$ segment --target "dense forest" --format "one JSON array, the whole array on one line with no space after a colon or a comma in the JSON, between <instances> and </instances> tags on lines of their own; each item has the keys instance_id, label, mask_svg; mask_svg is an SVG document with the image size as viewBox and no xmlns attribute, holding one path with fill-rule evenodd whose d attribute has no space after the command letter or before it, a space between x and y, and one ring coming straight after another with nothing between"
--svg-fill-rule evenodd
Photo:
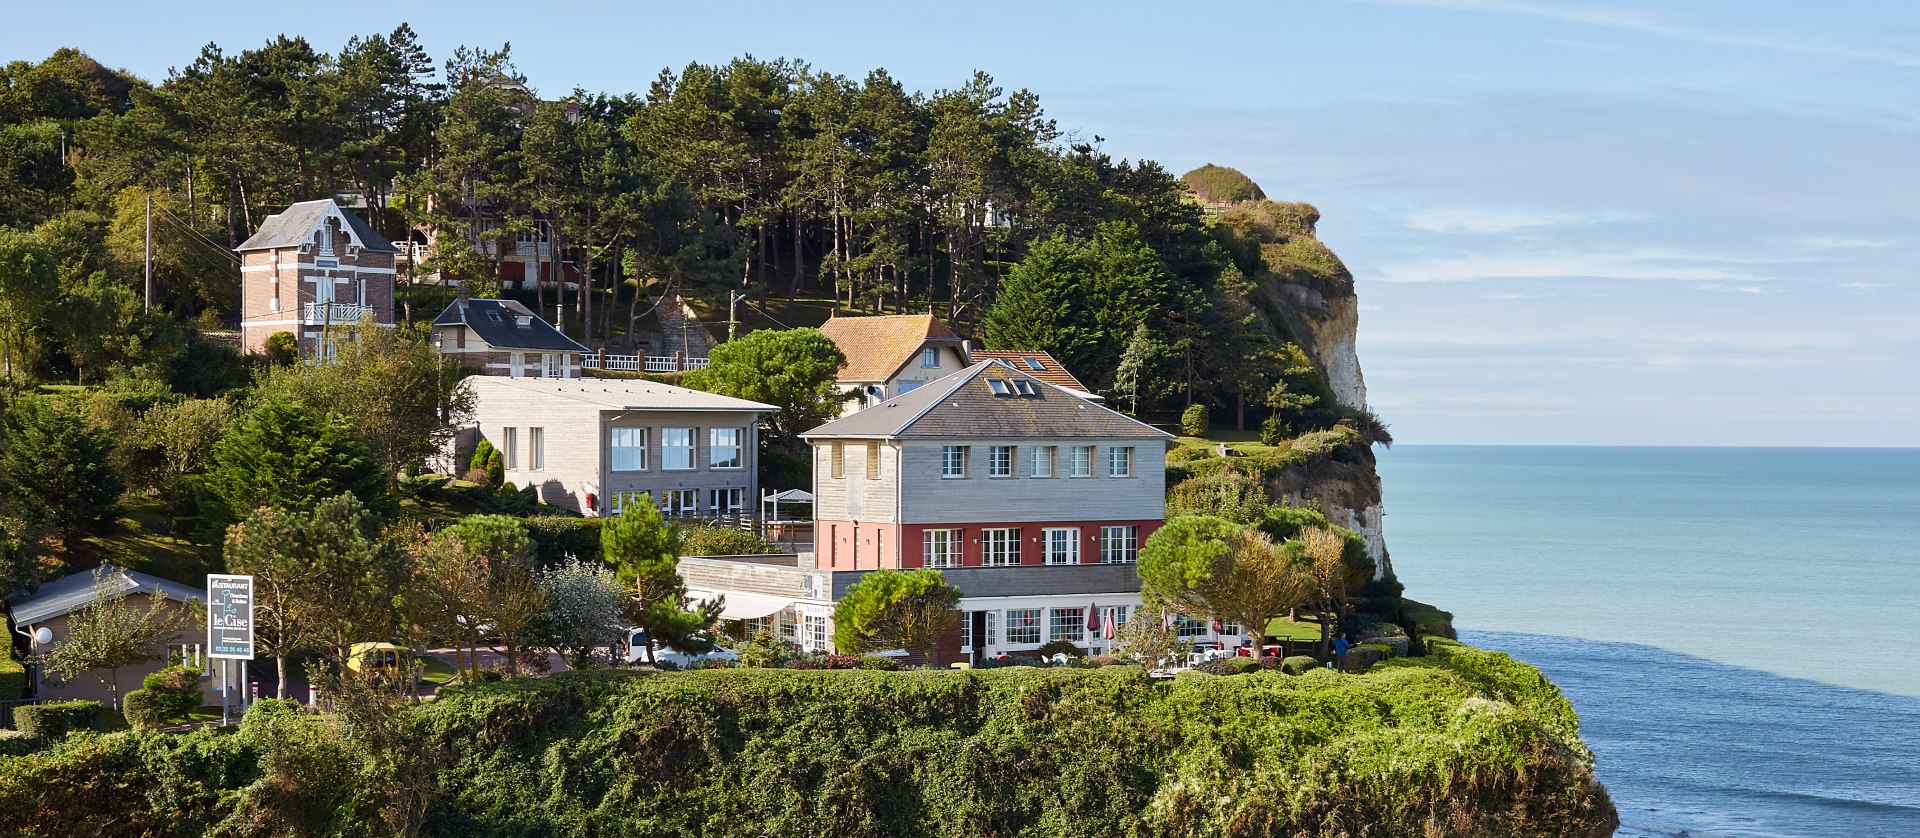
<instances>
[{"instance_id":1,"label":"dense forest","mask_svg":"<svg viewBox=\"0 0 1920 838\"><path fill-rule=\"evenodd\" d=\"M197 335L233 321L239 279L231 248L287 203L333 195L354 203L389 238L425 244L413 272L443 272L485 295L499 292L500 265L475 243L544 234L586 275L588 290L563 312L563 328L591 346L623 346L639 312L668 289L720 309L734 292L767 324L805 324L802 298L847 313L934 312L986 346L1050 349L1091 385L1146 408L1205 402L1285 416L1295 432L1338 420L1308 362L1254 291L1262 277L1306 271L1334 284L1350 282L1342 265L1312 237L1313 208L1265 201L1257 186L1226 190L1240 210L1203 206L1184 183L1153 162L1117 160L1049 119L1031 91L1006 91L984 72L932 94L908 90L881 69L853 79L794 61L750 58L663 71L645 93L537 95L515 68L511 49L460 49L436 63L405 24L388 34L352 39L332 54L290 35L233 55L213 44L157 84L114 70L76 49L0 67L0 257L6 369L46 379L99 380L136 368L207 366ZM140 307L149 198L153 207L156 311ZM528 301L546 312L547 289L534 288Z\"/></svg>"}]
</instances>

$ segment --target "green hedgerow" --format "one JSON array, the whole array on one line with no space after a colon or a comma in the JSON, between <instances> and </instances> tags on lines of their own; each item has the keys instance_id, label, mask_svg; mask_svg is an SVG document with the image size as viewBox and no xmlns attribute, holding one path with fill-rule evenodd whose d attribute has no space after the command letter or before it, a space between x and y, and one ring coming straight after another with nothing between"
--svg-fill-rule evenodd
<instances>
[{"instance_id":1,"label":"green hedgerow","mask_svg":"<svg viewBox=\"0 0 1920 838\"><path fill-rule=\"evenodd\" d=\"M98 730L103 709L100 702L83 700L66 700L19 706L14 709L15 728L21 732L48 741L56 740L75 730Z\"/></svg>"}]
</instances>

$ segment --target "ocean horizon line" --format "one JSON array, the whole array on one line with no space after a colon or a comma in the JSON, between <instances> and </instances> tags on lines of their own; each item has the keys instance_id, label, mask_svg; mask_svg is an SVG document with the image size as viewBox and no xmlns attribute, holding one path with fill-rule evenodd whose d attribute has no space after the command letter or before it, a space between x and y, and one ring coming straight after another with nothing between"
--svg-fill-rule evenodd
<instances>
[{"instance_id":1,"label":"ocean horizon line","mask_svg":"<svg viewBox=\"0 0 1920 838\"><path fill-rule=\"evenodd\" d=\"M1679 450L1817 451L1885 451L1920 452L1920 445L1781 445L1686 443L1473 443L1451 442L1395 442L1387 448L1557 449Z\"/></svg>"}]
</instances>

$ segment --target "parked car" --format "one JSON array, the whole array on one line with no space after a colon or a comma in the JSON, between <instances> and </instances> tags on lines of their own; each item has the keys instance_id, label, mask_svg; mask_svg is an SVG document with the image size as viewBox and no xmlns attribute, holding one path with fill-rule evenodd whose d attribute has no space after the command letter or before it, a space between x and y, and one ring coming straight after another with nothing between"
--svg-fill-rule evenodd
<instances>
[{"instance_id":1,"label":"parked car","mask_svg":"<svg viewBox=\"0 0 1920 838\"><path fill-rule=\"evenodd\" d=\"M350 671L358 673L377 673L389 674L402 672L414 662L407 648L384 642L363 642L352 645L346 660L346 666Z\"/></svg>"},{"instance_id":2,"label":"parked car","mask_svg":"<svg viewBox=\"0 0 1920 838\"><path fill-rule=\"evenodd\" d=\"M1186 666L1191 667L1204 663L1233 656L1233 652L1224 648L1218 643L1208 642L1195 644L1187 657Z\"/></svg>"},{"instance_id":3,"label":"parked car","mask_svg":"<svg viewBox=\"0 0 1920 838\"><path fill-rule=\"evenodd\" d=\"M622 659L627 663L643 662L647 659L646 650L650 645L653 652L653 661L657 663L668 663L683 669L690 667L697 663L713 661L735 661L739 657L734 651L716 646L706 653L693 654L656 643L649 644L643 628L628 628Z\"/></svg>"}]
</instances>

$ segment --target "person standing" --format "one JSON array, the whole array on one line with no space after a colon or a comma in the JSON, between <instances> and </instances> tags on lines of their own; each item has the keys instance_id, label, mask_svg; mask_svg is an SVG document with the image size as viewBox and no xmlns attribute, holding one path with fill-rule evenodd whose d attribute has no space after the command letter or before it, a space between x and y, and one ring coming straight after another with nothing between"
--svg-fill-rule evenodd
<instances>
[{"instance_id":1,"label":"person standing","mask_svg":"<svg viewBox=\"0 0 1920 838\"><path fill-rule=\"evenodd\" d=\"M1336 635L1333 644L1333 649L1335 657L1335 666L1338 671L1346 672L1348 654L1351 645L1346 635L1343 633Z\"/></svg>"}]
</instances>

